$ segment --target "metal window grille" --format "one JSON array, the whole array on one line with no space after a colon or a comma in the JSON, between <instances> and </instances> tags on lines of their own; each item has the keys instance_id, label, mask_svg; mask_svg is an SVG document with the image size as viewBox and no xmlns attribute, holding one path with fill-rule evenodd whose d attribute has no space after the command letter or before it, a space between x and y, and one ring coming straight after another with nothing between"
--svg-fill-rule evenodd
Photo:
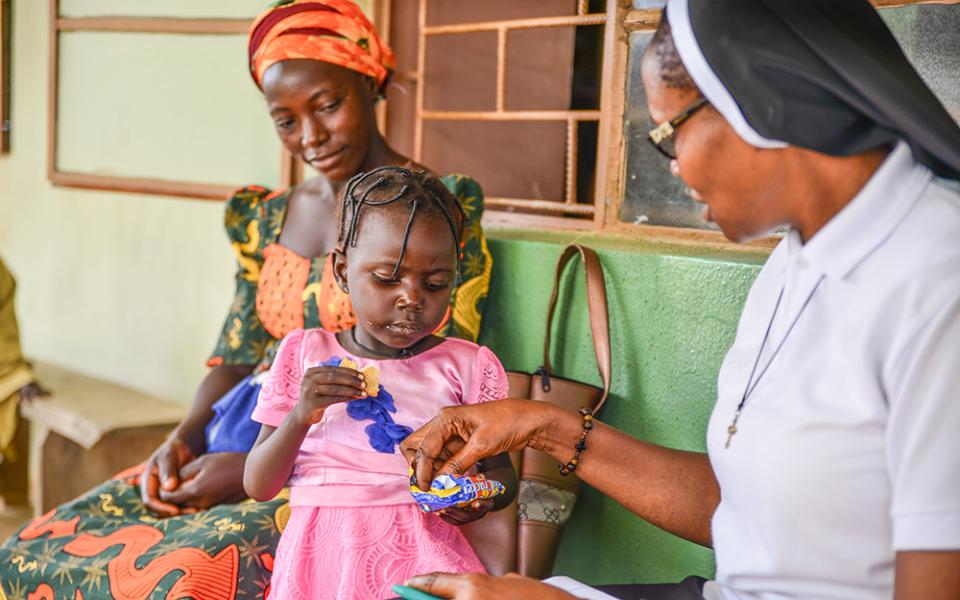
<instances>
[{"instance_id":1,"label":"metal window grille","mask_svg":"<svg viewBox=\"0 0 960 600\"><path fill-rule=\"evenodd\" d=\"M562 122L566 124L564 184L564 198L560 201L524 198L487 197L485 201L487 208L495 210L521 210L538 214L596 219L601 199L600 194L594 203L579 203L577 198L578 126L580 122L600 122L602 110L507 110L506 105L507 44L509 32L518 30L607 24L607 14L589 14L587 0L578 0L577 15L558 16L440 25L428 25L429 0L420 0L418 20L418 52L417 71L420 85L417 85L413 148L415 160L420 161L423 155L424 126L427 121L539 121ZM429 37L480 32L496 32L497 38L495 111L429 110L425 108L425 89L428 83L422 75L426 68L427 42ZM597 178L602 176L601 170L597 168Z\"/></svg>"}]
</instances>

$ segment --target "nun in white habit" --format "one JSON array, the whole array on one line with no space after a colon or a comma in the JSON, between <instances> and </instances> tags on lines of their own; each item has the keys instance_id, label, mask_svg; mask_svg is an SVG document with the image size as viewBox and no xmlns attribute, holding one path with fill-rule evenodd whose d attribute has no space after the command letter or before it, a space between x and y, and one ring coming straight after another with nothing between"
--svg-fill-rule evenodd
<instances>
[{"instance_id":1,"label":"nun in white habit","mask_svg":"<svg viewBox=\"0 0 960 600\"><path fill-rule=\"evenodd\" d=\"M656 526L716 550L715 580L690 578L678 585L605 587L616 598L944 600L960 598L960 195L945 180L960 180L960 130L909 63L868 0L672 0L644 58L642 76L654 125L649 138L728 238L744 242L785 226L789 231L765 264L747 297L735 339L719 373L717 401L706 433L707 454L683 452L647 444L599 423L589 431L575 471L582 479ZM454 453L441 470L447 471L499 452L532 446L566 463L584 432L583 417L535 402L508 400L446 411L403 443L423 485L434 475L434 458ZM569 598L574 596L529 579L429 574L409 582L417 588L448 598Z\"/></svg>"}]
</instances>

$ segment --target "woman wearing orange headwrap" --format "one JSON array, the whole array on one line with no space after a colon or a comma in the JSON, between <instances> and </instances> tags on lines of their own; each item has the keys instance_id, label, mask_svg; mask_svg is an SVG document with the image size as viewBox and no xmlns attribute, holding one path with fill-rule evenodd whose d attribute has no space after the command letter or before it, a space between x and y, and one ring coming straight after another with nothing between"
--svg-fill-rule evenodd
<instances>
[{"instance_id":1,"label":"woman wearing orange headwrap","mask_svg":"<svg viewBox=\"0 0 960 600\"><path fill-rule=\"evenodd\" d=\"M271 364L278 340L294 328L322 327L334 331L351 327L355 323L347 293L334 284L328 256L336 241L335 214L339 189L356 173L387 165L408 165L423 169L390 147L376 126L374 104L383 97L396 60L360 9L350 0L288 0L275 4L255 20L249 34L249 67L255 83L262 90L278 134L286 149L318 171L319 175L291 189L274 192L258 186L243 187L226 204L225 224L238 262L235 297L209 364L212 368L198 390L188 416L145 464L143 478L136 472L102 485L23 529L0 549L0 583L30 592L45 584L60 597L101 597L107 588L115 598L145 598L154 596L211 598L260 597L269 582L273 553L289 512L285 498L259 503L243 500L242 473L245 456L257 436L258 425L249 419L260 387L258 376ZM483 194L478 184L466 177L453 174L442 179L468 210L462 277L442 333L476 340L492 264L480 226ZM12 563L14 551L26 564L54 554L62 558L57 576L51 568L21 569ZM114 544L126 544L123 553L102 554ZM106 581L87 576L91 569L104 571Z\"/></svg>"},{"instance_id":2,"label":"woman wearing orange headwrap","mask_svg":"<svg viewBox=\"0 0 960 600\"><path fill-rule=\"evenodd\" d=\"M258 86L262 87L263 75L272 65L286 60L301 59L316 60L341 66L374 79L382 92L389 75L397 66L392 50L385 44L361 10L352 2L345 0L328 0L324 2L293 0L277 3L274 8L264 12L253 23L249 37L249 52L251 73Z\"/></svg>"}]
</instances>

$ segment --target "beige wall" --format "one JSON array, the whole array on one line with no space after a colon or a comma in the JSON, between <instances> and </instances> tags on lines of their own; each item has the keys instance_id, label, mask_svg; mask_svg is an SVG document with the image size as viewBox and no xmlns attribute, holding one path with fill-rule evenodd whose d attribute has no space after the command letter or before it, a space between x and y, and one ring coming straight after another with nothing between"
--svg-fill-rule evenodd
<instances>
[{"instance_id":1,"label":"beige wall","mask_svg":"<svg viewBox=\"0 0 960 600\"><path fill-rule=\"evenodd\" d=\"M205 372L204 361L213 344L232 297L233 260L222 226L222 203L55 188L46 179L48 2L33 0L16 3L13 22L12 109L12 153L0 157L0 252L19 281L17 304L25 351L34 358L53 362L186 402ZM249 97L240 102L224 101L215 123L235 122L239 128L251 119ZM144 4L125 0L71 1L78 14L115 7L118 11ZM204 16L235 16L236 0L199 0L188 4L204 6ZM235 65L213 65L198 78L244 76ZM158 152L177 152L176 141L143 136L134 143L155 145ZM208 156L211 172L230 172L233 162L229 156ZM162 99L144 90L142 102L162 110ZM275 149L259 149L272 162L266 171L274 170ZM109 114L98 116L94 105L88 113L109 127ZM251 182L265 177L251 173ZM134 71L138 66L132 61L126 67ZM96 135L95 126L84 128Z\"/></svg>"}]
</instances>

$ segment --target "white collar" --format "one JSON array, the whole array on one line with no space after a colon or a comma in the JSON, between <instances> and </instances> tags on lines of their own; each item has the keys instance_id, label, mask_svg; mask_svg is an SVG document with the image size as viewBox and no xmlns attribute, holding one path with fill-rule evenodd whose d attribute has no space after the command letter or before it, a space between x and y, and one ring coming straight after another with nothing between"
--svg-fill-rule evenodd
<instances>
[{"instance_id":1,"label":"white collar","mask_svg":"<svg viewBox=\"0 0 960 600\"><path fill-rule=\"evenodd\" d=\"M908 145L900 141L854 198L832 218L804 245L795 229L788 234L787 245L791 257L798 253L820 272L834 278L843 279L889 237L916 202L932 179L932 173L925 167L915 161Z\"/></svg>"}]
</instances>

